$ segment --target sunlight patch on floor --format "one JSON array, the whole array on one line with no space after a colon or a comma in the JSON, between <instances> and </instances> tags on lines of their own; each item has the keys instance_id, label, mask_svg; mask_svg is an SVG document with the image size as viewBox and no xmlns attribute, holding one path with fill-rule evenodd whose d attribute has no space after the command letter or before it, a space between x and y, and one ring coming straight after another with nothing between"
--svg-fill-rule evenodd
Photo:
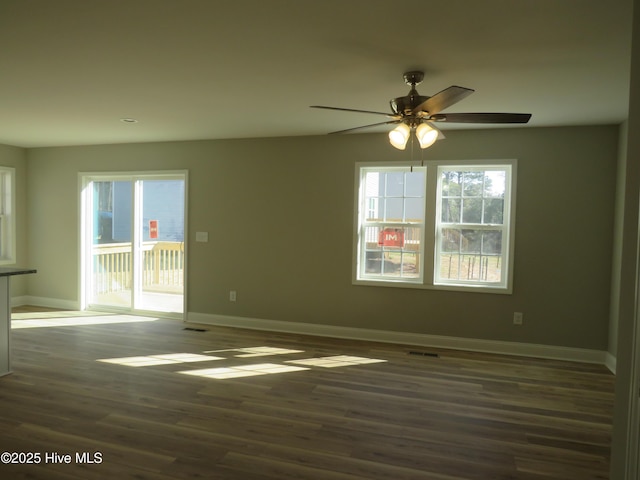
<instances>
[{"instance_id":1,"label":"sunlight patch on floor","mask_svg":"<svg viewBox=\"0 0 640 480\"><path fill-rule=\"evenodd\" d=\"M222 360L225 358L212 356L187 353L174 353L172 354L166 354L143 356L126 357L105 359L98 359L97 361L133 367L137 367L172 364L209 361L218 360Z\"/></svg>"},{"instance_id":2,"label":"sunlight patch on floor","mask_svg":"<svg viewBox=\"0 0 640 480\"><path fill-rule=\"evenodd\" d=\"M234 348L230 349L214 350L205 351L204 353L211 353L234 352L241 352L233 356L240 358L246 358L263 356L280 355L299 353L303 353L303 350L298 350L281 348L264 346L258 347Z\"/></svg>"},{"instance_id":3,"label":"sunlight patch on floor","mask_svg":"<svg viewBox=\"0 0 640 480\"><path fill-rule=\"evenodd\" d=\"M331 368L387 362L386 360L344 355L318 357L295 360L289 360L282 363L265 363L179 371L175 373L214 379L228 379L309 370L313 367ZM205 351L206 355L183 353L139 356L104 359L99 359L100 362L133 367L139 367L220 360L228 360L258 356L279 355L302 353L305 351L263 346ZM227 357L207 355L211 353L230 353Z\"/></svg>"},{"instance_id":4,"label":"sunlight patch on floor","mask_svg":"<svg viewBox=\"0 0 640 480\"><path fill-rule=\"evenodd\" d=\"M327 368L331 368L356 365L385 362L388 360L376 359L343 355L337 355L339 356L334 356L313 358L287 361L289 363L312 366Z\"/></svg>"},{"instance_id":5,"label":"sunlight patch on floor","mask_svg":"<svg viewBox=\"0 0 640 480\"><path fill-rule=\"evenodd\" d=\"M283 364L262 363L264 364L247 365L232 367L182 371L178 373L215 379L225 379L272 374L291 372L296 371L309 370L308 368L282 365Z\"/></svg>"},{"instance_id":6,"label":"sunlight patch on floor","mask_svg":"<svg viewBox=\"0 0 640 480\"><path fill-rule=\"evenodd\" d=\"M148 317L121 315L97 315L73 317L57 318L46 317L42 318L31 318L22 320L17 317L18 314L12 314L11 329L72 326L79 326L109 324L134 323L141 322L150 322L159 320L158 318L152 317Z\"/></svg>"},{"instance_id":7,"label":"sunlight patch on floor","mask_svg":"<svg viewBox=\"0 0 640 480\"><path fill-rule=\"evenodd\" d=\"M245 358L262 356L279 355L289 354L296 353L303 353L304 351L300 350L286 349L282 348L266 347L251 347L249 348L242 348L235 350L244 353L234 356L241 358Z\"/></svg>"},{"instance_id":8,"label":"sunlight patch on floor","mask_svg":"<svg viewBox=\"0 0 640 480\"><path fill-rule=\"evenodd\" d=\"M52 319L57 318L80 317L112 316L117 314L111 313L91 311L63 310L53 310L49 311L41 311L19 312L12 312L11 317L14 319Z\"/></svg>"}]
</instances>

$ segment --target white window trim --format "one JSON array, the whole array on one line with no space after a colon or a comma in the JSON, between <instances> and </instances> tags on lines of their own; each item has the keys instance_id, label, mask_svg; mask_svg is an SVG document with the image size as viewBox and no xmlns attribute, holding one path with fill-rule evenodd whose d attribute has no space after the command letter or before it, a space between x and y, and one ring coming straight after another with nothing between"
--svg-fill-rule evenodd
<instances>
[{"instance_id":1,"label":"white window trim","mask_svg":"<svg viewBox=\"0 0 640 480\"><path fill-rule=\"evenodd\" d=\"M512 294L513 290L515 233L515 223L517 180L517 159L484 159L482 160L451 160L443 161L433 160L421 162L359 162L355 164L354 194L354 219L352 265L352 283L356 285L438 290L502 294ZM508 228L506 228L508 251L505 257L507 280L504 285L480 284L468 284L451 282L436 284L434 267L436 262L436 220L439 209L437 204L438 168L444 166L494 167L507 164L511 169L511 183L507 182L511 202L505 202L504 218L509 220ZM363 254L360 250L359 234L360 228L360 208L367 208L362 201L361 168L366 167L378 167L382 168L395 167L408 168L423 166L427 168L426 177L425 214L423 248L424 253L421 264L422 279L389 279L359 278L359 268Z\"/></svg>"},{"instance_id":2,"label":"white window trim","mask_svg":"<svg viewBox=\"0 0 640 480\"><path fill-rule=\"evenodd\" d=\"M11 265L16 263L16 230L15 207L15 168L0 166L0 194L2 197L2 203L0 206L0 234L2 237L0 240L2 246L0 250L0 265Z\"/></svg>"}]
</instances>

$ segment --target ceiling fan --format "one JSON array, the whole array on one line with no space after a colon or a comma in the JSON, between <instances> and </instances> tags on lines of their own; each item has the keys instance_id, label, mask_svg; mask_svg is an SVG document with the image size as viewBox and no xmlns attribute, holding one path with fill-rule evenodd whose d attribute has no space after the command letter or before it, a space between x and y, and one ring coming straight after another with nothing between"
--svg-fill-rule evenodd
<instances>
[{"instance_id":1,"label":"ceiling fan","mask_svg":"<svg viewBox=\"0 0 640 480\"><path fill-rule=\"evenodd\" d=\"M396 148L404 150L409 139L411 131L414 131L422 149L432 145L436 140L444 138L444 134L432 123L436 122L463 123L474 123L523 124L529 121L531 114L516 113L439 113L469 95L475 90L458 86L451 86L430 97L421 95L416 91L416 86L422 82L425 74L421 71L412 71L404 73L404 82L412 88L406 96L394 98L390 102L392 113L314 105L310 108L316 108L369 114L384 115L392 120L331 132L329 134L338 134L388 124L399 124L389 133L390 143Z\"/></svg>"}]
</instances>

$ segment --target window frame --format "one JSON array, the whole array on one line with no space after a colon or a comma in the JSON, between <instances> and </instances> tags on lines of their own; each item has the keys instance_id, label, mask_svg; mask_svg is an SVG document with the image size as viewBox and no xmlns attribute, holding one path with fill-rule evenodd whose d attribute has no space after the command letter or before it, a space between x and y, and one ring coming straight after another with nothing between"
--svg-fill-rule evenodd
<instances>
[{"instance_id":1,"label":"window frame","mask_svg":"<svg viewBox=\"0 0 640 480\"><path fill-rule=\"evenodd\" d=\"M514 262L517 167L517 159L483 159L481 160L432 160L420 162L356 162L355 167L353 250L352 261L352 284L359 285L474 292L483 293L509 294L513 293L513 266ZM498 283L483 283L465 280L451 280L443 281L437 277L435 268L439 265L438 228L440 209L440 186L441 168L463 171L465 168L493 170L505 168L509 170L505 184L505 197L503 215L504 231L502 243L503 247L501 270L507 275ZM373 275L361 274L361 266L365 258L360 238L364 218L362 214L369 206L365 204L364 185L365 172L373 170L405 171L425 167L424 217L421 246L422 250L419 259L420 278L407 278L377 277Z\"/></svg>"},{"instance_id":2,"label":"window frame","mask_svg":"<svg viewBox=\"0 0 640 480\"><path fill-rule=\"evenodd\" d=\"M0 265L11 265L16 263L16 229L15 206L15 168L12 167L0 166Z\"/></svg>"}]
</instances>

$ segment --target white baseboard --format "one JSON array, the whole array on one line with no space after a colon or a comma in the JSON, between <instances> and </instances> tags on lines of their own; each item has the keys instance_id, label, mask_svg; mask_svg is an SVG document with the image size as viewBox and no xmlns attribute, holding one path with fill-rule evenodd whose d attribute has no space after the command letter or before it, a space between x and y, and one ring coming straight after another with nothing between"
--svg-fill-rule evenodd
<instances>
[{"instance_id":1,"label":"white baseboard","mask_svg":"<svg viewBox=\"0 0 640 480\"><path fill-rule=\"evenodd\" d=\"M377 330L271 320L189 312L187 316L187 322L211 325L319 336L429 347L533 357L602 364L611 369L615 373L615 358L606 351L557 346L477 339L423 334L415 333Z\"/></svg>"},{"instance_id":2,"label":"white baseboard","mask_svg":"<svg viewBox=\"0 0 640 480\"><path fill-rule=\"evenodd\" d=\"M12 306L18 306L29 305L67 310L79 310L79 302L75 301L55 299L53 298L30 296L12 297Z\"/></svg>"},{"instance_id":3,"label":"white baseboard","mask_svg":"<svg viewBox=\"0 0 640 480\"><path fill-rule=\"evenodd\" d=\"M555 359L605 365L612 373L616 374L616 357L605 351L558 346L456 337L392 331L282 321L192 312L187 312L186 322L193 323L299 334L417 346L482 352L509 355ZM12 297L12 306L30 305L69 310L79 310L79 302L42 297L28 296Z\"/></svg>"},{"instance_id":4,"label":"white baseboard","mask_svg":"<svg viewBox=\"0 0 640 480\"><path fill-rule=\"evenodd\" d=\"M617 357L613 356L610 352L605 352L605 366L615 375L616 373Z\"/></svg>"},{"instance_id":5,"label":"white baseboard","mask_svg":"<svg viewBox=\"0 0 640 480\"><path fill-rule=\"evenodd\" d=\"M27 296L20 296L16 297L12 297L11 300L11 305L12 307L16 307L20 306L27 305L29 304Z\"/></svg>"}]
</instances>

